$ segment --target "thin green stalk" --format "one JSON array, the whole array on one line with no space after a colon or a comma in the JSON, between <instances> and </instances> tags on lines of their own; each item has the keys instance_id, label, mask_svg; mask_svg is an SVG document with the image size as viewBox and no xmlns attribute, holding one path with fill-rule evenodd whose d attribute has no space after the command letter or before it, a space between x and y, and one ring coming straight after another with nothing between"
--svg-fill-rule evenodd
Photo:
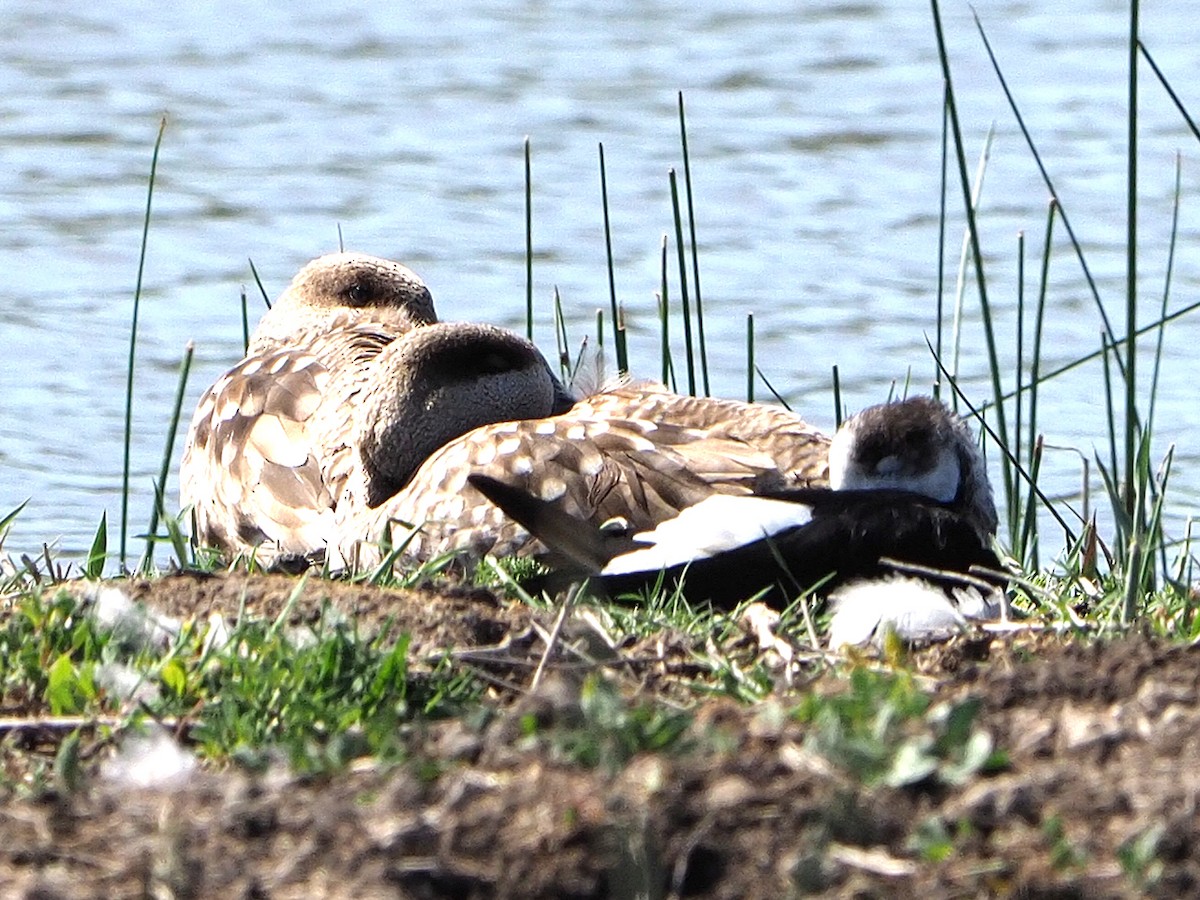
<instances>
[{"instance_id":1,"label":"thin green stalk","mask_svg":"<svg viewBox=\"0 0 1200 900\"><path fill-rule=\"evenodd\" d=\"M669 176L676 241L676 252L679 265L680 287L680 297L687 369L689 394L695 395L696 391L695 365L690 317L690 308L687 281L686 261L676 172L673 168L669 170Z\"/></svg>"},{"instance_id":2,"label":"thin green stalk","mask_svg":"<svg viewBox=\"0 0 1200 900\"><path fill-rule=\"evenodd\" d=\"M527 338L532 341L533 337L533 273L532 195L531 154L531 143L528 135L524 140L525 209L526 263L526 302L527 324Z\"/></svg>"},{"instance_id":3,"label":"thin green stalk","mask_svg":"<svg viewBox=\"0 0 1200 900\"><path fill-rule=\"evenodd\" d=\"M250 332L249 326L248 303L247 293L243 284L240 295L241 307L241 315L243 331L243 350L244 356L248 351L248 347Z\"/></svg>"},{"instance_id":4,"label":"thin green stalk","mask_svg":"<svg viewBox=\"0 0 1200 900\"><path fill-rule=\"evenodd\" d=\"M1109 459L1108 470L1113 479L1117 479L1118 466L1117 441L1112 376L1110 368L1110 345L1103 332L1100 337L1102 346L1104 350L1103 358L1104 364L1103 369L1104 379L1107 427L1109 440ZM1123 512L1122 507L1118 497L1114 495L1112 499L1115 512ZM1122 519L1118 516L1118 525Z\"/></svg>"},{"instance_id":5,"label":"thin green stalk","mask_svg":"<svg viewBox=\"0 0 1200 900\"><path fill-rule=\"evenodd\" d=\"M1117 339L1095 281L1087 264L1081 244L1077 238L1060 198L1044 164L1000 68L977 12L972 9L972 14L995 73L1045 185L1058 206L1064 228L1073 247L1109 340L1115 347ZM1119 353L1115 359L1119 369L1124 374L1124 365Z\"/></svg>"},{"instance_id":6,"label":"thin green stalk","mask_svg":"<svg viewBox=\"0 0 1200 900\"><path fill-rule=\"evenodd\" d=\"M832 368L832 379L833 397L835 409L835 427L840 429L843 419L843 413L844 409L842 399L839 367L835 364Z\"/></svg>"},{"instance_id":7,"label":"thin green stalk","mask_svg":"<svg viewBox=\"0 0 1200 900\"><path fill-rule=\"evenodd\" d=\"M120 563L123 571L126 567L127 555L128 511L131 460L132 418L133 388L139 313L152 203L159 153L166 126L166 117L162 116L152 155L134 297L128 356L126 398L124 425L120 542Z\"/></svg>"},{"instance_id":8,"label":"thin green stalk","mask_svg":"<svg viewBox=\"0 0 1200 900\"><path fill-rule=\"evenodd\" d=\"M776 390L771 382L765 375L760 367L756 366L755 371L757 376L764 384L775 400L777 402L787 410L791 412L791 408L780 392Z\"/></svg>"},{"instance_id":9,"label":"thin green stalk","mask_svg":"<svg viewBox=\"0 0 1200 900\"><path fill-rule=\"evenodd\" d=\"M945 266L947 227L948 157L948 111L945 98L948 88L944 81L943 89L939 205L936 293L936 333L935 352L938 359L943 358ZM935 366L933 391L935 399L941 399L941 382L940 375Z\"/></svg>"},{"instance_id":10,"label":"thin green stalk","mask_svg":"<svg viewBox=\"0 0 1200 900\"><path fill-rule=\"evenodd\" d=\"M746 333L747 345L747 377L746 394L748 403L754 403L755 383L754 375L755 371L755 349L754 316L751 312L747 317L747 329Z\"/></svg>"},{"instance_id":11,"label":"thin green stalk","mask_svg":"<svg viewBox=\"0 0 1200 900\"><path fill-rule=\"evenodd\" d=\"M1177 151L1175 161L1175 178L1173 200L1172 220L1159 321L1165 320L1169 303L1178 230L1181 195L1181 156ZM1157 336L1149 400L1149 408L1146 421L1145 429L1148 434L1153 434L1153 422L1155 413L1165 336L1165 327L1160 325L1157 331Z\"/></svg>"},{"instance_id":12,"label":"thin green stalk","mask_svg":"<svg viewBox=\"0 0 1200 900\"><path fill-rule=\"evenodd\" d=\"M999 436L987 421L982 407L978 407L971 403L943 362L935 356L935 360L943 377L945 377L952 389L1000 451L1015 473L1021 476L1041 501L1046 509L1062 528L1066 537L1065 543L1072 544L1076 539L1074 533L1048 497L1044 494L1019 461L1013 455L1007 444L1000 440ZM932 343L926 336L926 344L932 355L935 351Z\"/></svg>"},{"instance_id":13,"label":"thin green stalk","mask_svg":"<svg viewBox=\"0 0 1200 900\"><path fill-rule=\"evenodd\" d=\"M269 311L272 305L268 294L259 275L253 260L248 258L248 262L254 279L266 306Z\"/></svg>"},{"instance_id":14,"label":"thin green stalk","mask_svg":"<svg viewBox=\"0 0 1200 900\"><path fill-rule=\"evenodd\" d=\"M1036 492L1031 489L1027 496L1019 542L1018 540L1015 554L1028 571L1038 571L1040 567L1038 559L1039 551L1039 542L1037 534L1037 518L1035 502ZM1031 447L1030 456L1029 476L1032 483L1037 485L1044 448L1044 441L1039 435Z\"/></svg>"},{"instance_id":15,"label":"thin green stalk","mask_svg":"<svg viewBox=\"0 0 1200 900\"><path fill-rule=\"evenodd\" d=\"M1015 383L1018 387L1022 382L1024 355L1025 288L1025 235L1023 230L1018 232L1016 334ZM1019 391L1015 397L1014 412L1014 456L1021 460L1023 396ZM1013 505L1010 511L1010 532L1015 542L1022 508L1019 482L1014 485Z\"/></svg>"},{"instance_id":16,"label":"thin green stalk","mask_svg":"<svg viewBox=\"0 0 1200 900\"><path fill-rule=\"evenodd\" d=\"M664 233L661 240L661 262L660 266L661 284L659 298L659 309L661 344L661 361L662 381L664 385L671 386L671 365L669 339L669 302L667 269L668 265L668 236Z\"/></svg>"},{"instance_id":17,"label":"thin green stalk","mask_svg":"<svg viewBox=\"0 0 1200 900\"><path fill-rule=\"evenodd\" d=\"M619 378L626 376L629 370L624 328L623 317L619 315L617 295L615 285L615 271L612 242L604 151L603 143L599 143L599 154L600 175L607 267L611 310L614 332L614 345Z\"/></svg>"},{"instance_id":18,"label":"thin green stalk","mask_svg":"<svg viewBox=\"0 0 1200 900\"><path fill-rule=\"evenodd\" d=\"M952 372L958 378L961 347L961 332L969 265L971 258L971 233L969 228L964 230L960 250L956 282L953 328L952 332L953 356ZM994 142L995 128L994 124L989 127L975 172L970 195L971 206L977 215L981 205L986 173L990 159L991 148Z\"/></svg>"},{"instance_id":19,"label":"thin green stalk","mask_svg":"<svg viewBox=\"0 0 1200 900\"><path fill-rule=\"evenodd\" d=\"M1039 383L1044 322L1049 280L1049 270L1053 243L1053 226L1058 206L1052 198L1048 205L1047 223L1043 248L1039 292L1035 318L1030 375L1028 414L1028 438L1031 449L1038 436L1037 427L1037 417L1039 393L1038 387ZM1032 456L1029 463L1032 467Z\"/></svg>"},{"instance_id":20,"label":"thin green stalk","mask_svg":"<svg viewBox=\"0 0 1200 900\"><path fill-rule=\"evenodd\" d=\"M1124 425L1126 510L1134 520L1136 538L1141 538L1142 508L1135 509L1134 484L1137 435L1137 383L1136 379L1137 347L1137 225L1138 74L1137 67L1138 54L1139 0L1131 0L1128 87L1129 112L1127 117L1128 133L1127 165L1126 324L1125 420Z\"/></svg>"},{"instance_id":21,"label":"thin green stalk","mask_svg":"<svg viewBox=\"0 0 1200 900\"><path fill-rule=\"evenodd\" d=\"M555 335L561 372L564 380L569 383L573 375L571 369L570 348L559 290L556 284L553 290L553 300Z\"/></svg>"},{"instance_id":22,"label":"thin green stalk","mask_svg":"<svg viewBox=\"0 0 1200 900\"><path fill-rule=\"evenodd\" d=\"M153 570L153 557L160 515L160 511L164 506L164 494L173 455L174 444L180 422L187 383L194 354L194 342L188 341L185 347L165 445L155 489L155 501L146 536L146 548L139 568L144 575Z\"/></svg>"},{"instance_id":23,"label":"thin green stalk","mask_svg":"<svg viewBox=\"0 0 1200 900\"><path fill-rule=\"evenodd\" d=\"M1062 365L1037 379L1037 384L1045 383L1059 376L1084 364L1100 358L1108 349L1107 344L1104 348L1092 351L1068 363ZM1138 328L1137 332L1138 336L1142 336L1168 323L1200 309L1200 300L1191 303L1153 322ZM1015 395L1015 391L1009 391L1004 396L1005 401ZM984 409L991 409L993 401L980 405ZM1033 383L1023 386L1020 390L1029 390ZM1116 342L1122 346L1125 342L1125 338L1121 338Z\"/></svg>"},{"instance_id":24,"label":"thin green stalk","mask_svg":"<svg viewBox=\"0 0 1200 900\"><path fill-rule=\"evenodd\" d=\"M962 192L970 234L976 279L984 325L984 331L994 395L996 399L996 428L1002 445L1007 449L1008 445L1007 423L1004 405L1001 401L1003 394L998 356L993 328L982 252L967 170L962 133L957 113L955 97L939 9L938 0L931 0L939 56L947 92L947 99ZM1006 503L1011 504L1013 489L1013 476L1010 466L1001 466Z\"/></svg>"},{"instance_id":25,"label":"thin green stalk","mask_svg":"<svg viewBox=\"0 0 1200 900\"><path fill-rule=\"evenodd\" d=\"M711 395L709 377L699 268L694 206L683 95L680 90L678 98L683 165L690 238L697 327L703 388L705 397Z\"/></svg>"},{"instance_id":26,"label":"thin green stalk","mask_svg":"<svg viewBox=\"0 0 1200 900\"><path fill-rule=\"evenodd\" d=\"M1169 83L1140 38L1137 41L1137 45L1156 76L1195 137L1200 141L1200 130Z\"/></svg>"}]
</instances>

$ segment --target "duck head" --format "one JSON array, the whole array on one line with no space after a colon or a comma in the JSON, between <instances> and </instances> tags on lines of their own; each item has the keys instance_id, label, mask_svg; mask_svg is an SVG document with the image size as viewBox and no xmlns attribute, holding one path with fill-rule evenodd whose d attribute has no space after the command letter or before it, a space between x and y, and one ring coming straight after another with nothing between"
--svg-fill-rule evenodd
<instances>
[{"instance_id":1,"label":"duck head","mask_svg":"<svg viewBox=\"0 0 1200 900\"><path fill-rule=\"evenodd\" d=\"M359 411L357 444L366 480L363 497L368 506L375 507L404 487L422 463L441 446L481 426L514 420L542 418L563 412L574 402L532 343L499 327L468 323L441 323L414 329L391 343L373 363L375 369Z\"/></svg>"},{"instance_id":2,"label":"duck head","mask_svg":"<svg viewBox=\"0 0 1200 900\"><path fill-rule=\"evenodd\" d=\"M361 253L342 252L322 256L305 265L260 321L251 343L250 351L268 349L284 344L298 332L312 328L328 329L364 321L377 321L394 334L437 321L432 297L428 288L416 273L399 263Z\"/></svg>"},{"instance_id":3,"label":"duck head","mask_svg":"<svg viewBox=\"0 0 1200 900\"><path fill-rule=\"evenodd\" d=\"M892 489L918 493L954 508L976 527L982 538L995 533L998 523L992 490L986 474L986 467L968 424L939 401L923 395L867 408L844 422L832 440L829 451L829 486L835 490Z\"/></svg>"}]
</instances>

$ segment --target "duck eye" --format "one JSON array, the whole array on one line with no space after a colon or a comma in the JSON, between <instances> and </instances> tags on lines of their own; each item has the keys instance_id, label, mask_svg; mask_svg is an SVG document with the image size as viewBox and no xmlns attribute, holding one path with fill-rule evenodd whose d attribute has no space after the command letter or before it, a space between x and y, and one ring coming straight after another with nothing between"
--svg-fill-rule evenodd
<instances>
[{"instance_id":1,"label":"duck eye","mask_svg":"<svg viewBox=\"0 0 1200 900\"><path fill-rule=\"evenodd\" d=\"M361 283L356 281L350 284L347 288L345 292L349 304L353 306L361 306L365 304L367 299L367 290Z\"/></svg>"}]
</instances>

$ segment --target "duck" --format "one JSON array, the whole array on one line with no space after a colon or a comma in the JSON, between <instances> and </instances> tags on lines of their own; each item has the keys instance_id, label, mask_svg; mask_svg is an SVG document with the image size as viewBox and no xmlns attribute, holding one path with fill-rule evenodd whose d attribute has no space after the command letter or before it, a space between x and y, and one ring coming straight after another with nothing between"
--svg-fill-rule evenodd
<instances>
[{"instance_id":1,"label":"duck","mask_svg":"<svg viewBox=\"0 0 1200 900\"><path fill-rule=\"evenodd\" d=\"M449 553L468 568L486 555L541 555L546 549L536 535L477 488L473 476L501 481L557 507L593 527L614 521L634 530L653 528L714 493L735 494L826 484L829 438L794 413L777 407L676 394L653 382L620 382L581 399L563 402L534 345L509 331L465 323L441 323L407 332L384 352L397 377L365 397L355 410L354 473L336 509L337 554L340 564L356 568L374 567L389 559L422 563Z\"/></svg>"},{"instance_id":2,"label":"duck","mask_svg":"<svg viewBox=\"0 0 1200 900\"><path fill-rule=\"evenodd\" d=\"M615 521L599 523L585 519L555 498L537 495L523 486L477 471L467 481L544 543L558 572L591 579L610 595L636 593L663 581L683 584L688 597L728 608L755 595L778 607L816 586L824 594L857 582L883 579L895 572L891 559L947 574L947 583L956 584L955 573L1002 571L991 541L998 521L986 467L967 423L936 399L920 396L870 407L847 420L827 445L828 483L822 486L783 486L763 482L748 494L704 493L652 529ZM840 635L860 636L851 625L878 608L879 600L865 605L849 602Z\"/></svg>"},{"instance_id":3,"label":"duck","mask_svg":"<svg viewBox=\"0 0 1200 900\"><path fill-rule=\"evenodd\" d=\"M417 273L397 262L357 252L339 252L318 257L302 267L255 328L243 359L219 377L200 399L190 423L180 470L180 506L192 513L194 542L227 556L254 555L262 562L312 554L328 544L335 508L348 472L344 434L356 389L368 375L372 362L398 335L437 321L432 295Z\"/></svg>"}]
</instances>

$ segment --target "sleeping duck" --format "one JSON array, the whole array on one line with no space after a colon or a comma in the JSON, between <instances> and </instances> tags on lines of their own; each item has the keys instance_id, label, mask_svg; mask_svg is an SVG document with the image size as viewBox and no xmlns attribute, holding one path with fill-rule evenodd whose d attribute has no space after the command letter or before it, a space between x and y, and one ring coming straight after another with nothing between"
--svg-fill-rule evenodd
<instances>
[{"instance_id":1,"label":"sleeping duck","mask_svg":"<svg viewBox=\"0 0 1200 900\"><path fill-rule=\"evenodd\" d=\"M545 549L522 524L485 498L467 476L489 477L556 506L564 514L595 526L617 519L636 531L651 529L712 494L750 494L755 491L826 484L829 439L793 413L772 407L674 394L657 385L622 385L583 399L561 411L540 353L524 338L489 326L444 323L413 330L387 348L378 361L396 375L355 406L352 447L355 463L336 511L338 542L335 558L359 566L375 566L394 547L408 560L424 560L456 550L468 564L486 554L538 553Z\"/></svg>"},{"instance_id":2,"label":"sleeping duck","mask_svg":"<svg viewBox=\"0 0 1200 900\"><path fill-rule=\"evenodd\" d=\"M266 563L281 555L305 555L327 544L348 461L344 433L358 382L367 377L372 361L395 338L413 328L437 321L431 294L416 273L397 263L359 253L338 253L321 257L305 265L261 320L249 342L245 358L218 379L200 400L190 425L180 471L181 504L193 510L196 542L231 555L254 552Z\"/></svg>"},{"instance_id":3,"label":"sleeping duck","mask_svg":"<svg viewBox=\"0 0 1200 900\"><path fill-rule=\"evenodd\" d=\"M825 593L841 585L896 573L890 560L948 573L966 573L976 567L998 573L1001 565L990 545L998 521L984 464L966 423L937 401L923 396L872 407L847 420L829 445L829 485L824 488L759 486L750 497L708 493L653 528L631 527L619 520L600 523L574 515L559 502L483 473L470 475L470 483L548 546L562 571L592 578L612 595L638 591L662 579L685 582L689 596L728 606L763 591L774 604L782 604L816 585ZM869 637L879 623L863 624L881 602L849 600L838 634L844 644Z\"/></svg>"},{"instance_id":4,"label":"sleeping duck","mask_svg":"<svg viewBox=\"0 0 1200 900\"><path fill-rule=\"evenodd\" d=\"M262 564L320 561L333 545L332 562L379 560L378 537L406 545L405 559L422 561L447 550L466 549L468 561L487 552L519 552L532 542L528 534L466 483L467 465L551 495L559 488L578 500L577 513L625 516L640 527L650 527L680 510L712 484L742 493L763 479L778 486L825 482L825 437L791 413L766 407L676 395L656 386L623 386L577 401L553 374L533 344L501 329L460 323L437 325L430 292L415 274L399 264L360 254L333 254L307 264L260 322L243 359L205 392L192 419L180 473L182 505L193 509L196 542L229 555L253 553ZM599 446L614 455L601 466L595 452L580 454L575 436L600 434ZM403 534L405 524L423 527L411 538ZM537 420L533 425L511 426L518 419Z\"/></svg>"}]
</instances>

